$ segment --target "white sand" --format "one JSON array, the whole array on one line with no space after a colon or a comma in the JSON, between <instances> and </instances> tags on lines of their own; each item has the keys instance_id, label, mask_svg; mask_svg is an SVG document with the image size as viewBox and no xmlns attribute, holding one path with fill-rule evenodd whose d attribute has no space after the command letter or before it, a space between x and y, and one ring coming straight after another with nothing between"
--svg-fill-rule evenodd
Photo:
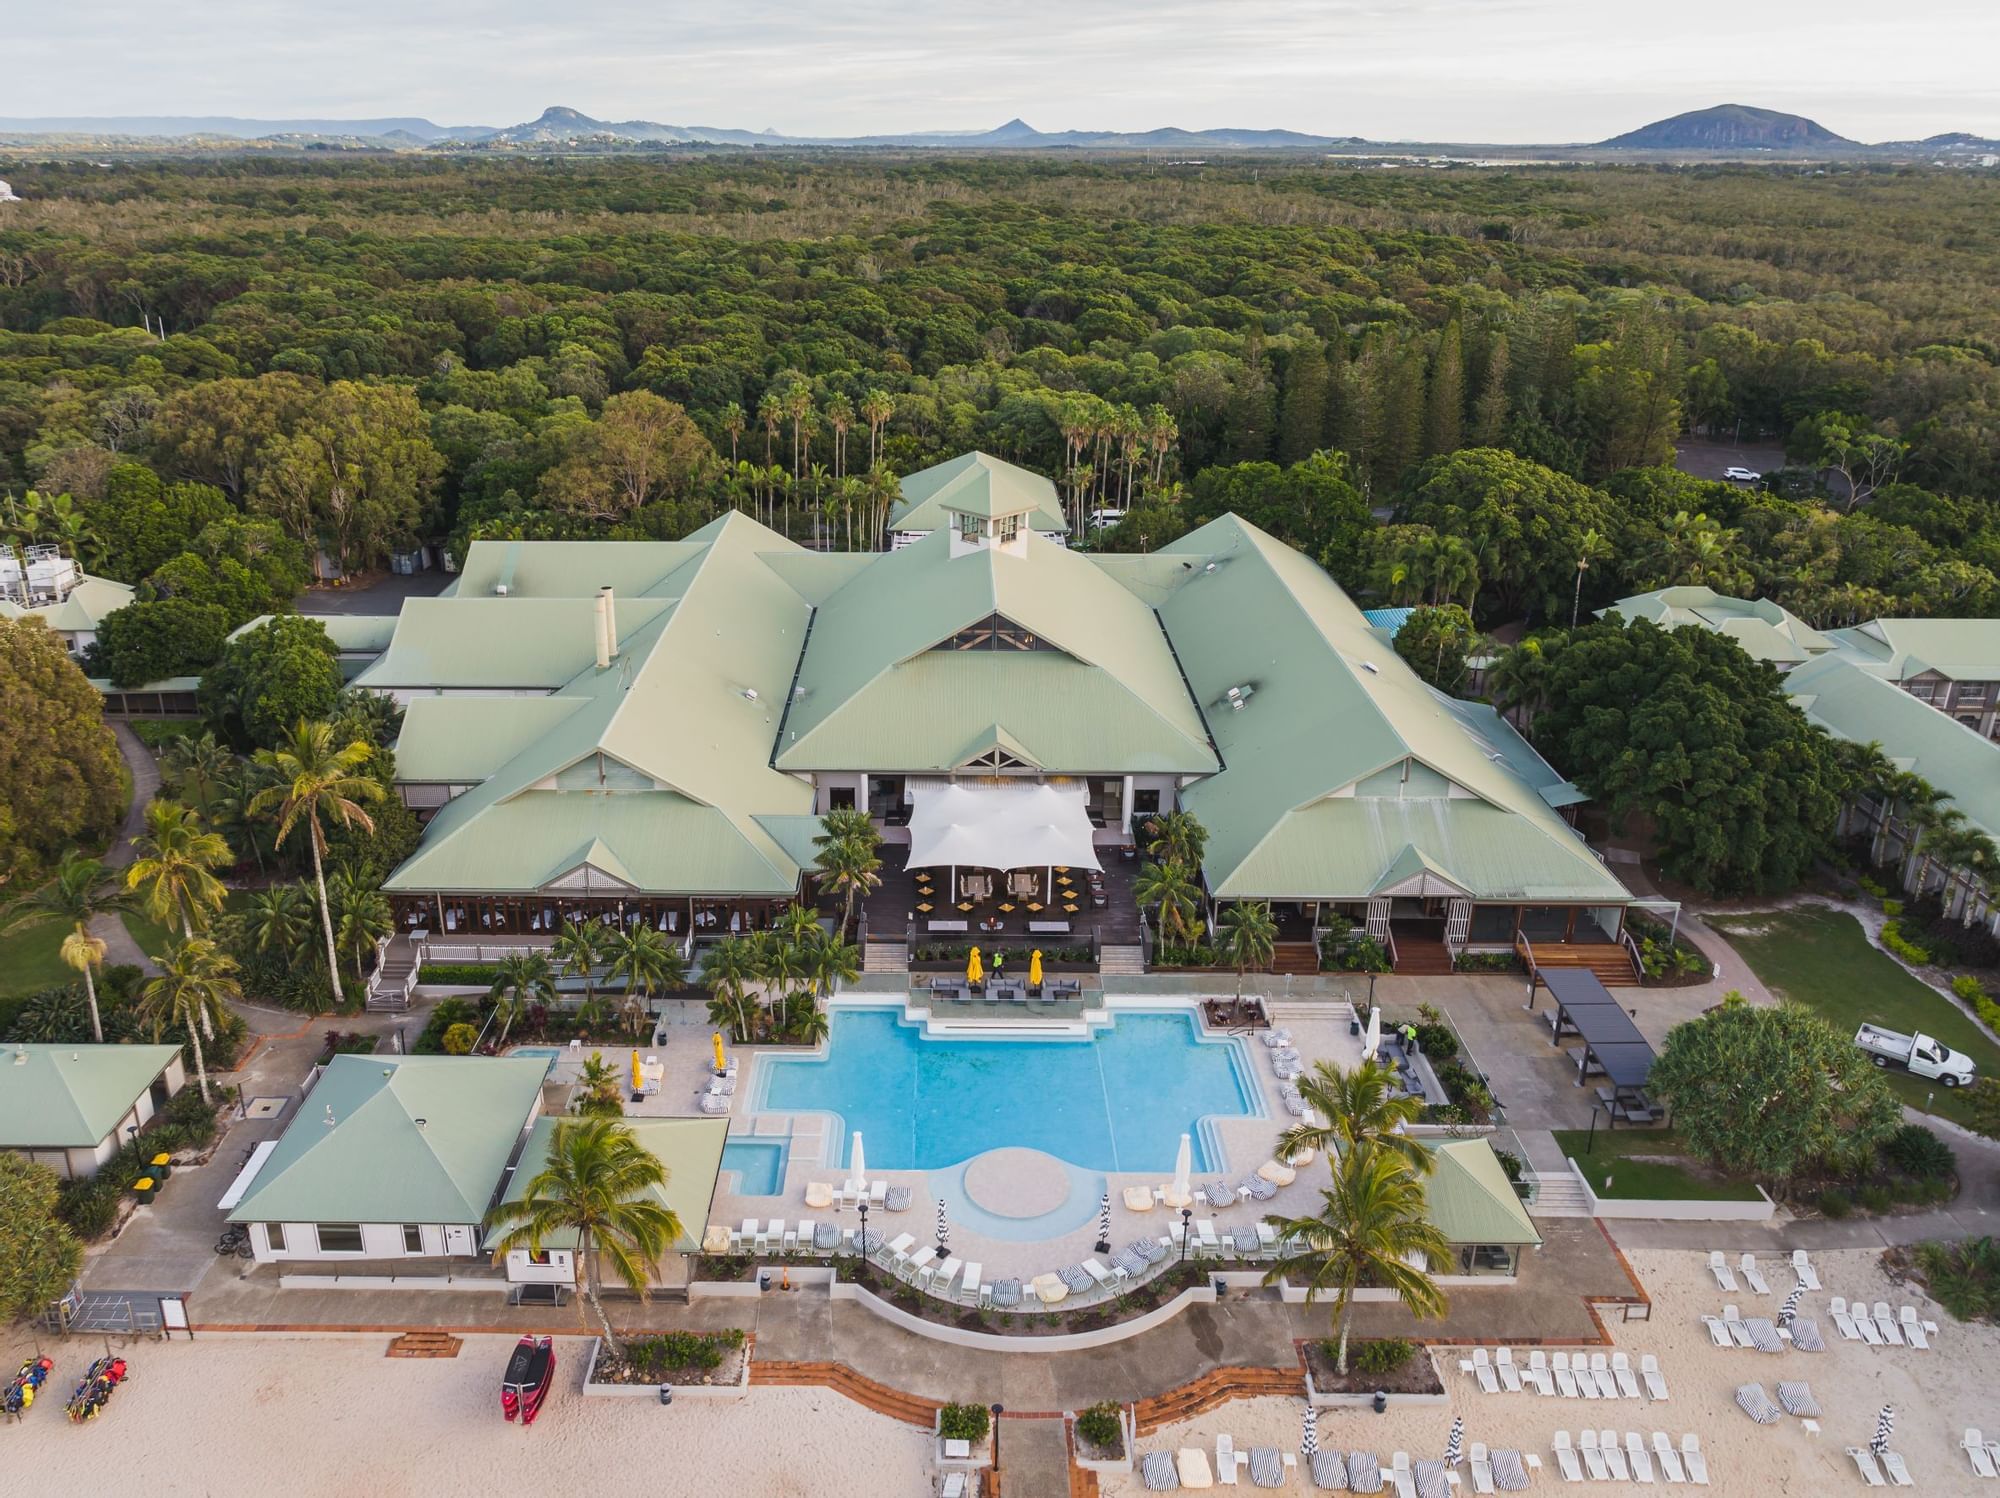
<instances>
[{"instance_id":1,"label":"white sand","mask_svg":"<svg viewBox=\"0 0 2000 1498\"><path fill-rule=\"evenodd\" d=\"M1670 1402L1564 1400L1525 1393L1486 1395L1456 1368L1460 1350L1438 1350L1452 1407L1392 1409L1383 1415L1322 1410L1318 1428L1321 1447L1374 1450L1385 1468L1399 1448L1417 1459L1442 1457L1453 1413L1464 1415L1466 1441L1536 1452L1545 1463L1533 1491L1564 1490L1549 1439L1556 1429L1638 1431L1650 1447L1653 1431L1666 1430L1675 1444L1691 1429L1707 1452L1713 1493L1816 1495L1862 1491L1862 1482L1843 1448L1869 1443L1881 1404L1893 1405L1897 1417L1891 1447L1903 1455L1918 1488L1933 1494L1971 1494L1991 1487L1976 1480L1959 1445L1966 1425L2000 1436L2000 1408L1991 1397L1994 1370L2000 1369L2000 1328L1959 1326L1913 1287L1895 1287L1881 1271L1877 1252L1856 1250L1814 1256L1825 1290L1805 1296L1800 1313L1817 1320L1829 1344L1825 1355L1714 1349L1698 1318L1723 1304L1700 1254L1678 1251L1634 1252L1628 1256L1654 1302L1653 1320L1612 1326L1617 1346L1629 1352L1636 1371L1640 1353L1655 1353L1669 1386ZM1296 1453L1303 1407L1298 1399L1241 1401L1138 1441L1139 1452L1201 1444L1213 1455L1215 1435L1227 1431L1241 1451L1261 1444ZM1831 1294L1912 1305L1942 1327L1931 1352L1841 1342L1825 1309ZM1778 1380L1807 1380L1824 1412L1816 1437L1793 1417L1759 1428L1733 1403L1737 1384L1760 1381L1774 1403ZM1769 1299L1743 1291L1733 1299L1745 1315L1774 1315L1793 1282L1788 1270L1766 1263ZM1136 1474L1105 1481L1106 1495L1143 1493ZM1303 1469L1290 1473L1287 1491L1314 1491Z\"/></svg>"},{"instance_id":2,"label":"white sand","mask_svg":"<svg viewBox=\"0 0 2000 1498\"><path fill-rule=\"evenodd\" d=\"M102 1498L105 1493L283 1495L322 1498L381 1498L631 1491L657 1498L802 1498L806 1495L922 1494L930 1491L927 1435L819 1388L759 1388L737 1403L679 1399L665 1410L650 1398L582 1398L583 1339L560 1339L556 1385L533 1427L524 1430L500 1417L498 1384L513 1338L471 1337L454 1360L387 1359L385 1335L297 1338L212 1334L191 1343L139 1343L122 1350L133 1370L98 1421L73 1427L62 1406L101 1342L82 1337L46 1350L57 1360L50 1389L18 1426L0 1428L0 1492L50 1498ZM10 1374L30 1348L14 1337L3 1354Z\"/></svg>"}]
</instances>

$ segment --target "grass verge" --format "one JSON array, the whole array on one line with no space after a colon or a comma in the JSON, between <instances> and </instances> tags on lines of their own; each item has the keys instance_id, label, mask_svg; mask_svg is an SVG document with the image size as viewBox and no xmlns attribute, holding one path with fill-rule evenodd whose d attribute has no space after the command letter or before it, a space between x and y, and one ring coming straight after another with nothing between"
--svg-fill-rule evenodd
<instances>
[{"instance_id":1,"label":"grass verge","mask_svg":"<svg viewBox=\"0 0 2000 1498\"><path fill-rule=\"evenodd\" d=\"M1593 1139L1590 1130L1556 1130L1553 1137L1565 1156L1575 1158L1598 1197L1625 1200L1702 1200L1755 1201L1760 1196L1752 1182L1726 1177L1689 1158L1681 1140L1670 1130L1644 1129L1611 1129L1599 1126ZM1613 1184L1603 1185L1608 1175Z\"/></svg>"}]
</instances>

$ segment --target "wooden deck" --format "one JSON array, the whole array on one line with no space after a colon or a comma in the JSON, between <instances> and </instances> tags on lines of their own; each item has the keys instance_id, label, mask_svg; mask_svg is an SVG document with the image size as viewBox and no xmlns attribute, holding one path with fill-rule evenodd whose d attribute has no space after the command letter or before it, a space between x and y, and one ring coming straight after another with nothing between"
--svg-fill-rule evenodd
<instances>
[{"instance_id":1,"label":"wooden deck","mask_svg":"<svg viewBox=\"0 0 2000 1498\"><path fill-rule=\"evenodd\" d=\"M980 900L950 900L947 895L948 870L911 870L906 867L907 846L887 843L881 849L882 885L863 902L870 941L901 942L913 923L916 941L1001 939L1008 945L1026 944L1032 937L1044 946L1064 944L1061 934L1029 932L1029 922L1069 921L1071 941L1077 944L1094 937L1100 944L1135 945L1139 942L1139 914L1133 902L1132 887L1139 864L1122 860L1115 849L1100 849L1106 904L1101 908L1092 907L1086 871L1077 868L1070 873L1069 896L1059 885L1052 901L1043 873L1034 896L1027 899L1007 894L1005 872L992 872L992 895ZM931 933L929 921L966 921L964 932ZM979 930L981 920L999 920L998 932ZM1074 914L1062 908L1071 902L1078 907ZM1030 903L1042 905L1040 912L1028 909Z\"/></svg>"}]
</instances>

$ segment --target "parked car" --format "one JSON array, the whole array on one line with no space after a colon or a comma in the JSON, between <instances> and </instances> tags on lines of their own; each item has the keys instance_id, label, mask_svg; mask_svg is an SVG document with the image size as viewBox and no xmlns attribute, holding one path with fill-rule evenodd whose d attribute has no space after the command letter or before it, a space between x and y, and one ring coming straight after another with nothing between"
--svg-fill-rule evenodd
<instances>
[{"instance_id":1,"label":"parked car","mask_svg":"<svg viewBox=\"0 0 2000 1498\"><path fill-rule=\"evenodd\" d=\"M1949 1089L1968 1084L1973 1080L1975 1064L1970 1058L1924 1033L1904 1034L1864 1021L1855 1038L1855 1045L1866 1053L1878 1068L1900 1067L1917 1076L1936 1080Z\"/></svg>"},{"instance_id":2,"label":"parked car","mask_svg":"<svg viewBox=\"0 0 2000 1498\"><path fill-rule=\"evenodd\" d=\"M1756 483L1761 481L1762 473L1740 466L1730 466L1725 469L1724 478L1729 481L1740 483Z\"/></svg>"},{"instance_id":3,"label":"parked car","mask_svg":"<svg viewBox=\"0 0 2000 1498\"><path fill-rule=\"evenodd\" d=\"M1095 509L1088 514L1087 523L1090 530L1100 532L1116 526L1124 517L1126 512L1122 509Z\"/></svg>"}]
</instances>

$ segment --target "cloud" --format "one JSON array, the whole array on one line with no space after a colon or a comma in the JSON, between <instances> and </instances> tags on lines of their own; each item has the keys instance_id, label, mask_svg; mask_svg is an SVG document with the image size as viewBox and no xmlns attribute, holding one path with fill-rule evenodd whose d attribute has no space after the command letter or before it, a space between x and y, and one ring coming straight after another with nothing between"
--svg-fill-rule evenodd
<instances>
[{"instance_id":1,"label":"cloud","mask_svg":"<svg viewBox=\"0 0 2000 1498\"><path fill-rule=\"evenodd\" d=\"M1687 0L1669 13L1612 0L1015 0L1001 7L938 0L854 0L836 7L744 0L725 6L598 0L489 0L477 8L428 0L350 0L337 7L292 0L218 0L167 8L137 0L76 0L41 8L9 30L8 115L232 114L259 117L423 115L443 123L513 124L558 101L595 115L824 134L986 128L1017 114L1044 129L1240 125L1423 140L1550 141L1595 139L1663 114L1730 100L1800 110L1843 134L1872 139L1958 127L2000 134L2000 112L1987 75L2000 47L2000 9L1983 0L1918 0L1891 25L1865 0Z\"/></svg>"}]
</instances>

